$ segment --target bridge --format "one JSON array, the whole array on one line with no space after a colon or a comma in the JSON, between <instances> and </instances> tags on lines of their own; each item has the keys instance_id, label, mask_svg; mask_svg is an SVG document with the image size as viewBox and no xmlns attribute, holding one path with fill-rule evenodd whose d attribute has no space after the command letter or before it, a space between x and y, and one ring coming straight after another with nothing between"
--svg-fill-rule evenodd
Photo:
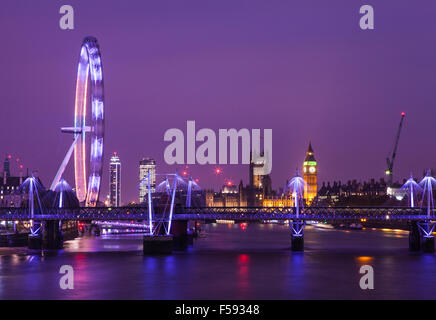
<instances>
[{"instance_id":1,"label":"bridge","mask_svg":"<svg viewBox=\"0 0 436 320\"><path fill-rule=\"evenodd\" d=\"M298 212L295 207L205 207L203 208L185 208L174 215L174 219L203 220L220 220L218 219L241 221L252 221L291 220L302 220L339 222L344 221L360 221L361 219L382 221L399 220L411 221L426 220L432 220L427 215L425 210L419 208L399 207L306 207Z\"/></svg>"},{"instance_id":2,"label":"bridge","mask_svg":"<svg viewBox=\"0 0 436 320\"><path fill-rule=\"evenodd\" d=\"M331 222L352 221L359 221L363 219L370 221L384 221L388 223L393 220L398 221L429 221L436 220L434 212L428 216L426 208L398 207L304 207L298 213L295 207L206 207L180 208L176 207L171 220L197 220L206 221L223 220L246 221L299 220L327 221ZM33 216L29 213L28 208L0 208L0 220L15 221L25 221L32 220L37 221L56 220L87 221L115 221L126 220L143 221L149 219L148 207L126 206L124 207L91 207L69 208L53 208L45 209L41 212L35 208ZM154 218L162 218L163 214L154 213Z\"/></svg>"},{"instance_id":3,"label":"bridge","mask_svg":"<svg viewBox=\"0 0 436 320\"><path fill-rule=\"evenodd\" d=\"M87 221L99 226L110 225L121 227L141 228L149 233L144 238L144 244L153 252L161 250L168 251L169 240L175 240L179 244L178 248L186 246L191 235L188 226L189 221L200 222L213 222L217 220L231 220L243 222L264 222L281 220L290 221L291 241L291 246L294 251L302 251L304 247L304 230L306 221L326 221L331 223L352 222L376 222L380 225L387 226L395 222L402 222L410 226L409 248L414 251L423 250L427 252L434 252L434 240L433 233L435 226L436 216L433 208L430 212L427 208L405 207L309 207L302 208L292 207L179 207L173 205L173 212L169 217L165 212L149 214L155 210L148 207L133 206L117 207L50 208L42 210L34 208L33 213L27 208L0 208L0 220L13 221L31 221L36 224L45 225L51 227L59 225L64 221ZM159 243L158 248L149 243ZM56 232L52 233L56 243ZM166 245L162 250L162 239ZM162 228L156 228L160 224L165 226Z\"/></svg>"},{"instance_id":4,"label":"bridge","mask_svg":"<svg viewBox=\"0 0 436 320\"><path fill-rule=\"evenodd\" d=\"M28 206L23 208L0 208L0 221L27 221L30 226L29 248L35 249L50 248L62 248L62 222L67 221L87 221L99 225L112 221L114 225L122 226L122 222L135 224L141 222L146 234L144 238L144 253L171 252L174 245L179 248L186 248L193 232L188 227L190 221L198 222L205 221L225 220L262 222L276 220L289 220L291 247L292 251L304 251L304 229L307 221L350 222L360 221L375 222L380 226L392 224L394 221L408 224L410 229L409 248L414 251L434 252L434 231L436 224L436 217L433 205L431 188L424 189L423 193L427 195L427 207L422 199L420 207L414 207L412 200L409 207L328 207L306 206L303 196L304 182L297 174L290 182L290 193L293 197L292 207L193 207L191 201L191 191L194 183L191 178L187 183L176 173L171 175L173 182L164 182L165 190L152 196L150 172L144 179L148 187L147 200L144 206L118 207L104 207L88 206L72 208L65 207L61 204L50 207L42 206L39 199L36 179L30 176L23 184L28 192ZM187 189L185 205L175 201L176 195L183 186ZM409 196L411 200L414 198L412 192ZM431 179L428 175L428 183L432 183Z\"/></svg>"}]
</instances>

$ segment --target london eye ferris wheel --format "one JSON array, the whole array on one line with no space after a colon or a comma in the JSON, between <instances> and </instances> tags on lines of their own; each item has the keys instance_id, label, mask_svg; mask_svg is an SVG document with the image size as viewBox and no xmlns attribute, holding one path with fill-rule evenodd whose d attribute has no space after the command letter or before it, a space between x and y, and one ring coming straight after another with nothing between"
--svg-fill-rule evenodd
<instances>
[{"instance_id":1,"label":"london eye ferris wheel","mask_svg":"<svg viewBox=\"0 0 436 320\"><path fill-rule=\"evenodd\" d=\"M104 119L104 97L102 64L99 46L96 38L92 37L86 37L83 41L80 52L77 75L75 101L74 126L61 128L62 132L73 134L74 139L54 179L50 189L54 190L56 185L60 180L74 150L75 189L78 200L86 206L96 206L98 202L101 182L103 163Z\"/></svg>"}]
</instances>

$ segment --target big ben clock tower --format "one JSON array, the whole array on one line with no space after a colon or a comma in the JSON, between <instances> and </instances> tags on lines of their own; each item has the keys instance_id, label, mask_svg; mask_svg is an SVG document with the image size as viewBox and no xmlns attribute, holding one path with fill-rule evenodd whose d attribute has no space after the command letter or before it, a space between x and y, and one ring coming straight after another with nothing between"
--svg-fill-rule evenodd
<instances>
[{"instance_id":1,"label":"big ben clock tower","mask_svg":"<svg viewBox=\"0 0 436 320\"><path fill-rule=\"evenodd\" d=\"M314 153L310 142L309 146L307 151L305 160L303 164L303 177L306 184L304 192L304 198L309 205L317 195L317 163L315 159Z\"/></svg>"}]
</instances>

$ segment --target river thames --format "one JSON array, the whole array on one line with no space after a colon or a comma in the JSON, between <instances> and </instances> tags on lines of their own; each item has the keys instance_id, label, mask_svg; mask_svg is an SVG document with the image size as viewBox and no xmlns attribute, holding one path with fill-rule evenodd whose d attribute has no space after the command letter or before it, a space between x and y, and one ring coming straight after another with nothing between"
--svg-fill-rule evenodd
<instances>
[{"instance_id":1,"label":"river thames","mask_svg":"<svg viewBox=\"0 0 436 320\"><path fill-rule=\"evenodd\" d=\"M99 237L85 237L65 242L64 249L56 253L37 254L25 248L0 248L0 299L6 299L436 299L436 255L408 252L408 232L397 230L342 230L307 227L305 235L305 252L290 252L289 228L285 225L263 224L210 224L204 226L206 236L196 240L194 246L183 252L160 256L142 256L142 235L103 235ZM74 290L62 290L59 285L59 270L62 265L71 265L74 270ZM359 268L366 263L374 268L374 290L361 290Z\"/></svg>"}]
</instances>

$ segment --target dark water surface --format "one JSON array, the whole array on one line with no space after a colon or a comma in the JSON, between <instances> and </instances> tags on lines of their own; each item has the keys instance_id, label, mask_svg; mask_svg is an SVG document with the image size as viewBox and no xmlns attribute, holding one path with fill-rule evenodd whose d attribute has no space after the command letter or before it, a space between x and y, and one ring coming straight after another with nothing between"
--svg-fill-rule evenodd
<instances>
[{"instance_id":1,"label":"dark water surface","mask_svg":"<svg viewBox=\"0 0 436 320\"><path fill-rule=\"evenodd\" d=\"M408 233L404 231L384 230L371 230L351 231L306 227L304 254L290 252L289 233L287 226L273 225L250 225L246 226L214 224L205 226L207 237L198 239L188 251L166 256L142 256L142 235L111 235L94 238L80 238L65 243L65 249L56 253L40 255L23 248L0 248L0 299L308 299L357 299L366 298L389 299L436 299L436 254L409 253L408 248ZM372 265L375 273L375 290L362 290L359 286L359 268L365 264ZM62 265L71 265L74 269L74 290L61 290L59 284L59 270Z\"/></svg>"}]
</instances>

